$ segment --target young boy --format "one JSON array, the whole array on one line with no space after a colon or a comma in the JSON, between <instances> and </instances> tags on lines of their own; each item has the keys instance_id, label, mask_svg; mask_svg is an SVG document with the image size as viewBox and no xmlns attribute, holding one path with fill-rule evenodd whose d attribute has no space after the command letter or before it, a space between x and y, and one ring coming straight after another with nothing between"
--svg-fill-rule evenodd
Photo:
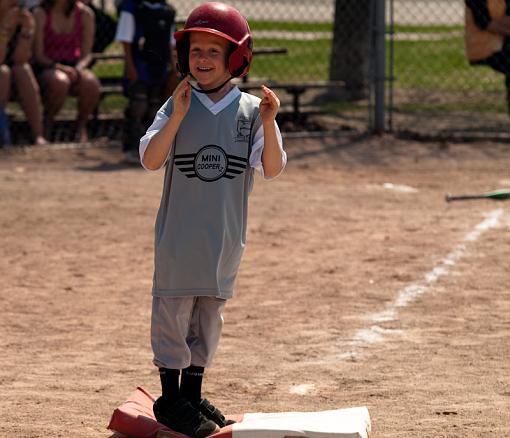
<instances>
[{"instance_id":1,"label":"young boy","mask_svg":"<svg viewBox=\"0 0 510 438\"><path fill-rule=\"evenodd\" d=\"M155 364L160 370L162 395L153 405L157 420L176 431L198 438L208 436L227 424L222 413L200 395L204 368L210 365L219 341L223 321L222 314L226 300L232 297L234 285L246 238L248 197L253 184L253 170L258 169L268 180L280 174L286 163L286 156L275 120L279 107L279 100L271 90L263 86L263 99L241 92L230 80L248 73L252 57L252 37L247 21L236 9L221 3L204 3L192 11L186 22L184 29L175 33L179 69L185 77L159 112L140 143L140 158L145 169L156 170L167 164L162 198L155 226L155 264L151 336ZM196 85L189 84L194 78Z\"/></svg>"}]
</instances>

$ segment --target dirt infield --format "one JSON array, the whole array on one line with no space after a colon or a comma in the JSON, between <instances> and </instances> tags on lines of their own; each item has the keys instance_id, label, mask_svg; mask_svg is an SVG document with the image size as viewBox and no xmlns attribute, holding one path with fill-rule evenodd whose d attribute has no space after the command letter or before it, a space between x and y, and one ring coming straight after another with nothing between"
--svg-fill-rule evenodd
<instances>
[{"instance_id":1,"label":"dirt infield","mask_svg":"<svg viewBox=\"0 0 510 438\"><path fill-rule=\"evenodd\" d=\"M289 163L286 173L271 184L258 179L251 198L248 241L235 296L226 307L224 333L214 365L206 375L205 394L226 412L289 411L368 406L373 424L373 437L510 437L510 295L509 288L510 208L506 201L469 201L447 204L445 193L477 192L510 186L510 147L505 144L420 144L387 137L356 140L346 138L318 140L287 140ZM123 165L116 148L60 149L46 148L17 153L0 152L0 277L0 337L1 437L112 437L106 428L112 411L137 385L159 393L158 374L152 365L149 335L153 224L160 197L162 175Z\"/></svg>"}]
</instances>

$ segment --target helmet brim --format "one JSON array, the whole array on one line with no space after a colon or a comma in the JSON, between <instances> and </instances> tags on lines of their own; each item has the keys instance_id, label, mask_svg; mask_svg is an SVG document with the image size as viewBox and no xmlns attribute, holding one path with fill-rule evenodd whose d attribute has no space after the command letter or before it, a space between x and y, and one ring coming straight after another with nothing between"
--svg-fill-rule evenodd
<instances>
[{"instance_id":1,"label":"helmet brim","mask_svg":"<svg viewBox=\"0 0 510 438\"><path fill-rule=\"evenodd\" d=\"M174 38L178 41L183 39L185 35L194 32L199 32L211 34L219 36L239 46L239 42L230 36L224 33L214 29L201 27L193 27L177 31L174 34Z\"/></svg>"}]
</instances>

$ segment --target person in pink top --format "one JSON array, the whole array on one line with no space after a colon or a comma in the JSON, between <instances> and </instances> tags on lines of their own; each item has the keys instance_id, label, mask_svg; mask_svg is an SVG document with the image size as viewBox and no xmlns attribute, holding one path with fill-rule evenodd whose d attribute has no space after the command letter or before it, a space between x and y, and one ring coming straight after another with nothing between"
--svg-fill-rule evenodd
<instances>
[{"instance_id":1,"label":"person in pink top","mask_svg":"<svg viewBox=\"0 0 510 438\"><path fill-rule=\"evenodd\" d=\"M77 129L76 140L82 142L88 141L87 125L88 120L98 103L100 95L100 84L94 73L88 68L92 60L92 48L95 29L93 12L90 8L81 2L74 0L42 0L40 7L35 9L34 14L36 25L35 46L34 50L36 63L40 71L38 77L42 87L45 112L44 117L45 131L48 139L51 132L55 116L60 110L69 94L77 96L78 104Z\"/></svg>"}]
</instances>

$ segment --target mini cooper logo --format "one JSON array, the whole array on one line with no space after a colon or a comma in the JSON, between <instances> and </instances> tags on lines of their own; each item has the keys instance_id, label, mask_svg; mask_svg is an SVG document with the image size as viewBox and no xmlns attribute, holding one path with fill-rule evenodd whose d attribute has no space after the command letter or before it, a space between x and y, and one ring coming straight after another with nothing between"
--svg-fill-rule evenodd
<instances>
[{"instance_id":1,"label":"mini cooper logo","mask_svg":"<svg viewBox=\"0 0 510 438\"><path fill-rule=\"evenodd\" d=\"M208 182L217 181L223 177L231 179L244 172L247 166L247 159L245 158L232 155L227 155L223 149L216 145L208 145L203 147L195 154L185 154L175 155L175 164L177 168L189 178L198 178L203 181Z\"/></svg>"},{"instance_id":2,"label":"mini cooper logo","mask_svg":"<svg viewBox=\"0 0 510 438\"><path fill-rule=\"evenodd\" d=\"M198 177L205 181L215 181L221 178L226 172L228 161L227 157L224 151L217 146L205 146L196 154L194 166Z\"/></svg>"}]
</instances>

